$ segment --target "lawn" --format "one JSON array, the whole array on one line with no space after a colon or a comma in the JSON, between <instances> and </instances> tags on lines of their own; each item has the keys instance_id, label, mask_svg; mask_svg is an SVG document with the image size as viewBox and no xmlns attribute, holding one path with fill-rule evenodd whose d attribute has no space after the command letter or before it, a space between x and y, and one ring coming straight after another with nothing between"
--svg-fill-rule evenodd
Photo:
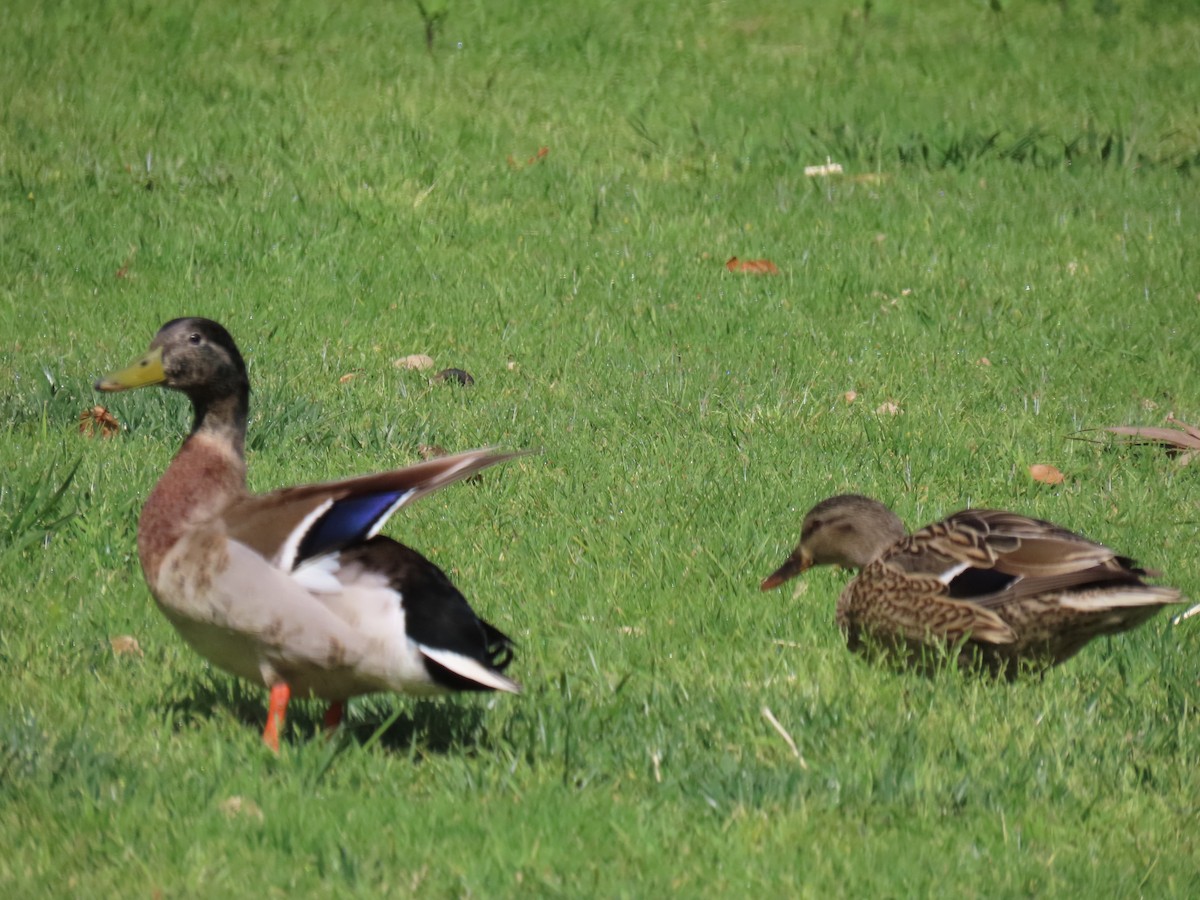
<instances>
[{"instance_id":1,"label":"lawn","mask_svg":"<svg viewBox=\"0 0 1200 900\"><path fill-rule=\"evenodd\" d=\"M1096 642L1064 667L1009 686L945 671L930 679L871 666L846 652L832 615L846 573L821 569L769 595L756 586L791 550L810 504L847 489L880 497L914 527L966 506L1000 506L1054 520L1132 555L1200 601L1200 471L1153 448L1070 439L1083 428L1199 420L1197 322L1200 311L1200 13L1189 0L976 2L530 3L435 0L358 5L14 1L0 20L0 540L0 896L837 896L1197 896L1200 882L1200 617ZM386 529L446 569L480 614L516 638L523 695L426 701L379 695L352 702L345 730L325 741L318 703L298 702L278 758L260 744L266 694L213 670L183 644L149 598L135 554L136 513L191 422L184 398L157 390L100 397L92 381L141 353L162 321L201 314L225 323L248 358L252 387L248 478L256 490L409 464L428 445L539 450L403 511ZM467 388L397 364L418 352L475 377ZM123 428L109 440L80 433L79 415L102 402ZM729 271L733 257L773 262L778 275ZM1030 478L1038 462L1063 471L1057 486ZM833 162L841 175L805 174Z\"/></svg>"}]
</instances>

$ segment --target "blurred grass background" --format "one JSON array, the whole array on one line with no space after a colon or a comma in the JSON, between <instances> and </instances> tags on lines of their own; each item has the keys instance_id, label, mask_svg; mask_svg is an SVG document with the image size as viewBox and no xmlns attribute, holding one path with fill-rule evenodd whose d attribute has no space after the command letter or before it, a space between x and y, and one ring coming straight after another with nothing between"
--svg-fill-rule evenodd
<instances>
[{"instance_id":1,"label":"blurred grass background","mask_svg":"<svg viewBox=\"0 0 1200 900\"><path fill-rule=\"evenodd\" d=\"M969 505L1001 506L1052 519L1137 557L1195 596L1196 475L1154 450L1067 441L1081 427L1200 419L1195 397L1200 135L1200 17L1190 2L864 3L427 4L197 3L14 3L0 31L0 459L0 654L7 683L0 709L0 884L10 896L593 894L1132 894L1193 896L1197 889L1196 619L1097 643L1063 669L1018 685L898 676L850 657L831 620L844 573L813 572L791 592L760 595L756 584L794 545L803 511L822 496L851 489L884 499L914 526ZM125 428L114 440L85 440L77 428L95 377L139 354L165 319L207 315L229 326L251 364L250 483L258 490L413 462L421 445L538 447L542 453L423 502L388 528L448 570L482 615L518 638L523 698L367 699L354 704L344 741L321 740L318 709L301 704L279 760L259 746L265 697L208 668L181 643L150 601L134 555L136 512L190 423L182 398L151 392L102 399ZM394 365L412 352L473 374L467 390ZM778 277L729 273L730 256L774 261ZM1067 475L1056 488L1032 482L1027 466L1042 461ZM799 760L761 713L766 706L797 742ZM111 639L134 636L142 654L114 654ZM841 177L807 177L804 168L832 161Z\"/></svg>"}]
</instances>

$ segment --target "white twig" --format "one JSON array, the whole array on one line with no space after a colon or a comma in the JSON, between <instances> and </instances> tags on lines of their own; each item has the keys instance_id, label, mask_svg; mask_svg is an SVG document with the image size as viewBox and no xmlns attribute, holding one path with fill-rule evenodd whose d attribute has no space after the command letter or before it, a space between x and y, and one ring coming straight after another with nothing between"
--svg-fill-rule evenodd
<instances>
[{"instance_id":1,"label":"white twig","mask_svg":"<svg viewBox=\"0 0 1200 900\"><path fill-rule=\"evenodd\" d=\"M808 766L793 739L788 732L777 719L769 708L765 706L761 710L763 715L766 719L785 741L799 762L802 769L807 770Z\"/></svg>"},{"instance_id":2,"label":"white twig","mask_svg":"<svg viewBox=\"0 0 1200 900\"><path fill-rule=\"evenodd\" d=\"M1183 621L1195 615L1200 614L1200 604L1198 604L1171 619L1172 624L1177 625Z\"/></svg>"}]
</instances>

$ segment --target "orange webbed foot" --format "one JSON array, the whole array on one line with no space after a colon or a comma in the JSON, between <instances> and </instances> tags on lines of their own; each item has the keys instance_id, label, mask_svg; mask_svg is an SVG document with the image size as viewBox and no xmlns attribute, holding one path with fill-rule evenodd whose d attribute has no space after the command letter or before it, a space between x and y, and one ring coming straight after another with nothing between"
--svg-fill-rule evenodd
<instances>
[{"instance_id":1,"label":"orange webbed foot","mask_svg":"<svg viewBox=\"0 0 1200 900\"><path fill-rule=\"evenodd\" d=\"M290 699L290 687L285 683L279 683L271 687L267 719L262 738L265 744L278 755L279 749L279 740L285 723L287 706Z\"/></svg>"}]
</instances>

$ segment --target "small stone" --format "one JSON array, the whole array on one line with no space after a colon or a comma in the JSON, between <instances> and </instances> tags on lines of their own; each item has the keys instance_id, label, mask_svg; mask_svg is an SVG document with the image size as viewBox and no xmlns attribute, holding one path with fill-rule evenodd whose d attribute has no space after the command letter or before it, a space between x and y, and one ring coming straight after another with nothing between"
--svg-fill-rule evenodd
<instances>
[{"instance_id":1,"label":"small stone","mask_svg":"<svg viewBox=\"0 0 1200 900\"><path fill-rule=\"evenodd\" d=\"M414 354L397 359L393 363L394 367L412 370L425 370L433 367L435 365L433 358L425 354Z\"/></svg>"}]
</instances>

